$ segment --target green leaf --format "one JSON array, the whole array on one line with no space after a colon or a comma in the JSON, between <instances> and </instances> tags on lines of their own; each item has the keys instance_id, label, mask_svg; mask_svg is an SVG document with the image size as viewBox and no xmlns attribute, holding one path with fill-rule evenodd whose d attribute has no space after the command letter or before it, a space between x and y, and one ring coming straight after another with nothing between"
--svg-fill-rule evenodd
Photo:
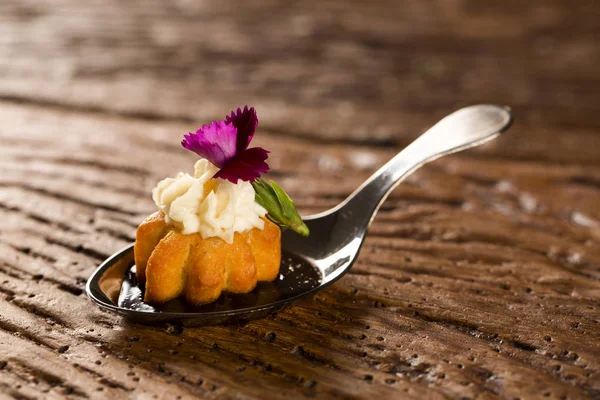
<instances>
[{"instance_id":1,"label":"green leaf","mask_svg":"<svg viewBox=\"0 0 600 400\"><path fill-rule=\"evenodd\" d=\"M282 188L272 181L269 183L258 177L252 184L256 194L255 198L256 202L267 210L269 219L284 228L288 228L303 236L308 236L309 232L308 228L302 220L292 200Z\"/></svg>"},{"instance_id":2,"label":"green leaf","mask_svg":"<svg viewBox=\"0 0 600 400\"><path fill-rule=\"evenodd\" d=\"M283 218L280 208L279 202L275 193L271 187L263 180L259 178L252 183L255 190L256 195L255 200L270 213L272 217L278 220L282 220Z\"/></svg>"},{"instance_id":3,"label":"green leaf","mask_svg":"<svg viewBox=\"0 0 600 400\"><path fill-rule=\"evenodd\" d=\"M282 188L278 186L275 182L271 181L271 187L275 194L280 205L281 205L282 213L286 218L292 218L297 211L292 200Z\"/></svg>"}]
</instances>

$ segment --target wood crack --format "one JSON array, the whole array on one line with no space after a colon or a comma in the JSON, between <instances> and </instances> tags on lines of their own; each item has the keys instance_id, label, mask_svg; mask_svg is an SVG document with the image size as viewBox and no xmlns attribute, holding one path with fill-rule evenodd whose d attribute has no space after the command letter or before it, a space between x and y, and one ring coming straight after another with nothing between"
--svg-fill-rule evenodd
<instances>
[{"instance_id":1,"label":"wood crack","mask_svg":"<svg viewBox=\"0 0 600 400\"><path fill-rule=\"evenodd\" d=\"M29 212L27 212L15 206L10 206L0 203L0 209L6 211L17 213L31 220L41 224L58 228L65 232L69 232L74 233L81 234L85 232L83 232L60 221L53 221L48 219L44 216Z\"/></svg>"},{"instance_id":2,"label":"wood crack","mask_svg":"<svg viewBox=\"0 0 600 400\"><path fill-rule=\"evenodd\" d=\"M144 169L126 165L114 165L109 163L105 163L98 160L87 160L74 158L63 156L46 156L38 154L34 156L30 156L22 154L13 154L10 158L16 161L24 163L37 161L41 160L59 165L65 165L77 168L86 167L90 167L100 171L108 171L133 175L141 177L145 177L150 176L150 172ZM3 144L7 144L5 140Z\"/></svg>"},{"instance_id":3,"label":"wood crack","mask_svg":"<svg viewBox=\"0 0 600 400\"><path fill-rule=\"evenodd\" d=\"M135 237L109 228L97 228L99 229L95 229L95 231L100 233L104 233L116 239L118 239L129 243L135 241Z\"/></svg>"},{"instance_id":4,"label":"wood crack","mask_svg":"<svg viewBox=\"0 0 600 400\"><path fill-rule=\"evenodd\" d=\"M26 372L28 376L22 376L25 380L36 379L41 380L51 387L61 387L71 396L85 399L89 398L85 392L79 388L71 385L68 383L61 377L52 373L33 366L32 364L22 360L17 360L16 363L25 371L10 371L20 375Z\"/></svg>"},{"instance_id":5,"label":"wood crack","mask_svg":"<svg viewBox=\"0 0 600 400\"><path fill-rule=\"evenodd\" d=\"M0 267L0 272L6 275L17 279L22 280L24 275L29 279L38 281L39 280L43 280L51 283L55 285L57 289L61 290L76 296L80 296L83 292L83 290L75 285L70 283L59 280L49 276L45 276L40 274L34 274L19 267L10 264L3 260L2 262L3 267L9 267L12 271L8 270L4 268ZM21 275L15 274L14 271L18 271ZM74 278L76 282L77 282L77 278Z\"/></svg>"},{"instance_id":6,"label":"wood crack","mask_svg":"<svg viewBox=\"0 0 600 400\"><path fill-rule=\"evenodd\" d=\"M77 364L73 364L73 367L80 371L81 371L97 379L99 383L115 389L119 389L126 392L130 392L134 390L114 380L105 377L100 373L91 369L76 363Z\"/></svg>"},{"instance_id":7,"label":"wood crack","mask_svg":"<svg viewBox=\"0 0 600 400\"><path fill-rule=\"evenodd\" d=\"M99 261L104 261L110 256L100 252L91 248L80 245L75 245L56 238L44 237L44 239L48 244L52 244L60 246L70 250L76 253L85 255L89 257Z\"/></svg>"},{"instance_id":8,"label":"wood crack","mask_svg":"<svg viewBox=\"0 0 600 400\"><path fill-rule=\"evenodd\" d=\"M19 337L28 341L34 344L45 348L53 351L57 351L52 345L52 344L35 335L31 333L27 330L20 327L6 320L4 316L0 316L0 330L13 334L15 334Z\"/></svg>"},{"instance_id":9,"label":"wood crack","mask_svg":"<svg viewBox=\"0 0 600 400\"><path fill-rule=\"evenodd\" d=\"M117 193L121 193L131 195L137 197L143 197L147 196L147 192L131 188L121 187L115 187L108 184L104 182L92 181L87 180L80 178L71 176L69 177L60 174L50 173L42 171L43 172L35 172L39 175L45 179L49 179L53 178L57 180L61 179L65 181L71 182L75 184L81 184L86 185L93 186L97 188L104 189ZM0 186L4 185L8 186L15 185L21 185L12 181L0 181ZM27 186L30 188L32 186Z\"/></svg>"},{"instance_id":10,"label":"wood crack","mask_svg":"<svg viewBox=\"0 0 600 400\"><path fill-rule=\"evenodd\" d=\"M18 188L27 191L33 192L59 200L66 201L90 208L114 212L135 217L138 213L125 210L115 207L103 204L99 204L61 193L56 193L42 188L34 187L20 183L9 183L9 184L0 182L0 187L7 187Z\"/></svg>"}]
</instances>

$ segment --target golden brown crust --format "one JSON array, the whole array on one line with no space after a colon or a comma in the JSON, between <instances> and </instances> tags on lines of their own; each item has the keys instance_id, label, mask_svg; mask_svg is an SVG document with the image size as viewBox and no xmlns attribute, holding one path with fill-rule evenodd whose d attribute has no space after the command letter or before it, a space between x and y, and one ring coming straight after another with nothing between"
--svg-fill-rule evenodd
<instances>
[{"instance_id":1,"label":"golden brown crust","mask_svg":"<svg viewBox=\"0 0 600 400\"><path fill-rule=\"evenodd\" d=\"M217 237L204 239L198 234L183 235L166 227L163 213L155 213L148 217L140 226L136 235L135 256L139 279L146 282L146 291L144 300L148 302L164 302L185 294L187 301L193 304L205 304L216 300L224 290L235 293L248 293L254 289L258 281L270 281L277 277L279 270L281 251L279 227L265 219L264 230L256 229L241 234L235 233L233 243L229 244Z\"/></svg>"},{"instance_id":2,"label":"golden brown crust","mask_svg":"<svg viewBox=\"0 0 600 400\"><path fill-rule=\"evenodd\" d=\"M145 282L146 278L146 268L148 260L159 242L167 233L167 229L163 212L157 211L146 218L138 228L136 232L136 239L134 247L134 255L136 267L136 273L137 277L140 282Z\"/></svg>"},{"instance_id":3,"label":"golden brown crust","mask_svg":"<svg viewBox=\"0 0 600 400\"><path fill-rule=\"evenodd\" d=\"M251 248L244 234L235 233L233 243L229 244L225 243L220 251L224 255L224 259L227 276L227 281L226 286L228 291L235 293L247 293L251 291L255 288L257 281L257 268L253 257Z\"/></svg>"},{"instance_id":4,"label":"golden brown crust","mask_svg":"<svg viewBox=\"0 0 600 400\"><path fill-rule=\"evenodd\" d=\"M281 258L281 248L280 244L281 238L281 232L279 227L268 219L265 219L264 230L254 229L248 232L248 239L256 265L258 273L258 281L271 281L275 279L279 273ZM275 247L274 243L278 244Z\"/></svg>"},{"instance_id":5,"label":"golden brown crust","mask_svg":"<svg viewBox=\"0 0 600 400\"><path fill-rule=\"evenodd\" d=\"M187 302L194 304L205 304L216 300L220 295L226 283L225 269L225 265L219 258L220 242L214 238L204 240L200 237L194 241L192 261L188 265L188 277L185 290Z\"/></svg>"},{"instance_id":6,"label":"golden brown crust","mask_svg":"<svg viewBox=\"0 0 600 400\"><path fill-rule=\"evenodd\" d=\"M148 261L146 271L146 284L145 301L164 302L182 295L185 281L185 266L189 256L192 239L191 235L182 235L173 231L169 231L165 237L159 242Z\"/></svg>"}]
</instances>

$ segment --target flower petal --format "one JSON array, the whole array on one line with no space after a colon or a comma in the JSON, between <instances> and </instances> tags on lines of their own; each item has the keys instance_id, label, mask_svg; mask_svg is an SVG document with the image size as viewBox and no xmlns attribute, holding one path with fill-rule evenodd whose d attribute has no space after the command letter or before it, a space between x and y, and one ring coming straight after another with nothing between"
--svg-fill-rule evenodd
<instances>
[{"instance_id":1,"label":"flower petal","mask_svg":"<svg viewBox=\"0 0 600 400\"><path fill-rule=\"evenodd\" d=\"M246 149L217 173L214 177L228 180L236 184L239 179L252 182L262 174L268 171L269 167L265 161L268 157L269 151L259 147Z\"/></svg>"},{"instance_id":2,"label":"flower petal","mask_svg":"<svg viewBox=\"0 0 600 400\"><path fill-rule=\"evenodd\" d=\"M240 153L247 148L254 135L258 122L258 118L254 107L249 107L246 105L242 111L239 107L236 112L232 111L231 114L226 116L225 122L232 125L237 128L237 139L236 148L238 153Z\"/></svg>"},{"instance_id":3,"label":"flower petal","mask_svg":"<svg viewBox=\"0 0 600 400\"><path fill-rule=\"evenodd\" d=\"M184 137L181 143L183 147L210 161L211 163L220 168L224 167L228 162L237 156L236 145L237 130L234 125L226 123L225 121L216 121L207 126L205 125L194 133L190 133Z\"/></svg>"}]
</instances>

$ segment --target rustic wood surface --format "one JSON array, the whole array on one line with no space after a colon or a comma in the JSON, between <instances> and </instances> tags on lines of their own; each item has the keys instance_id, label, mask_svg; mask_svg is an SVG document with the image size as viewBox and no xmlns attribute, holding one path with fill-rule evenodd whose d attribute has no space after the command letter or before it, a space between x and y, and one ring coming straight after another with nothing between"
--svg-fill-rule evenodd
<instances>
[{"instance_id":1,"label":"rustic wood surface","mask_svg":"<svg viewBox=\"0 0 600 400\"><path fill-rule=\"evenodd\" d=\"M2 0L0 8L0 398L250 398L376 398L563 399L600 398L600 94L599 3L595 0L479 1L314 1L144 1ZM182 135L242 104L256 105L261 123L255 142L271 150L272 176L289 191L305 215L335 206L370 174L437 119L463 105L479 101L511 104L518 120L509 133L483 147L436 161L417 172L391 194L374 222L357 264L340 282L276 316L241 326L197 328L153 327L132 324L91 304L84 292L84 282L101 261L133 240L136 225L155 209L148 192L163 177L192 167L194 158L178 145Z\"/></svg>"}]
</instances>

